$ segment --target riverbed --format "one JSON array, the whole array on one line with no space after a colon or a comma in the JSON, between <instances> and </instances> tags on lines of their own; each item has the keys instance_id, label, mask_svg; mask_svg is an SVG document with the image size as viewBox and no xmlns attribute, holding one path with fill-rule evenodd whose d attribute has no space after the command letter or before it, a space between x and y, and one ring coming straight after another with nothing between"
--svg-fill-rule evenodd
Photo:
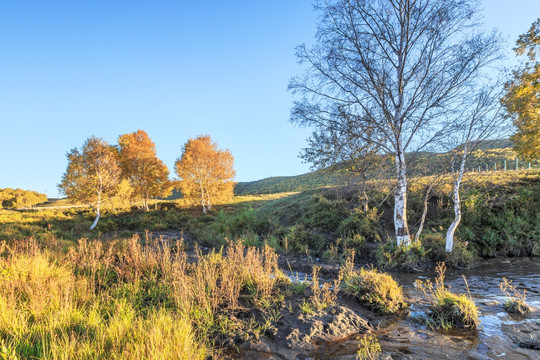
<instances>
[{"instance_id":1,"label":"riverbed","mask_svg":"<svg viewBox=\"0 0 540 360\"><path fill-rule=\"evenodd\" d=\"M378 339L382 350L381 359L524 359L540 359L540 310L540 264L540 258L504 258L484 261L472 269L464 270L447 269L445 283L455 292L466 292L464 276L468 284L470 292L479 309L480 323L477 329L460 329L445 331L428 328L422 320L428 308L421 293L414 285L415 280L433 279L436 274L431 272L418 274L402 273L391 274L402 287L410 306L400 314L391 316L368 315L368 323L374 327L372 332ZM263 340L263 346L242 350L234 358L241 359L336 359L342 360L355 359L362 334L347 334L341 339L325 342L318 342L311 351L280 346L270 339ZM526 315L508 314L504 308L505 296L499 288L499 284L504 276L511 281L518 289L527 291L527 303L537 309ZM361 316L367 317L364 311Z\"/></svg>"}]
</instances>

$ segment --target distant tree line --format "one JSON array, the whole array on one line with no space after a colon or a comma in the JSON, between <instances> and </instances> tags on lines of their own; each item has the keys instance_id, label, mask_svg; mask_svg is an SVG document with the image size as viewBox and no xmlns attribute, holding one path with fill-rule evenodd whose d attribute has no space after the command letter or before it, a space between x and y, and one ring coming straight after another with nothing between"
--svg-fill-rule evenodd
<instances>
[{"instance_id":1,"label":"distant tree line","mask_svg":"<svg viewBox=\"0 0 540 360\"><path fill-rule=\"evenodd\" d=\"M15 208L30 207L42 203L47 202L48 200L46 195L38 192L19 189L3 188L5 189L0 189L0 208Z\"/></svg>"}]
</instances>

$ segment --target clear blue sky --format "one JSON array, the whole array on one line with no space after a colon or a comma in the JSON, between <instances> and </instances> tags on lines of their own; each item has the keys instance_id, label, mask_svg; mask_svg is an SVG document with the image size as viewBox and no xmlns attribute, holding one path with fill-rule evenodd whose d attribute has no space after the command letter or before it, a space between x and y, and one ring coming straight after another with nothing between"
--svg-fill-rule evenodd
<instances>
[{"instance_id":1,"label":"clear blue sky","mask_svg":"<svg viewBox=\"0 0 540 360\"><path fill-rule=\"evenodd\" d=\"M67 165L65 154L70 148L79 147L91 134L115 144L118 135L140 129L146 130L157 146L158 155L172 171L174 162L187 138L207 133L223 148L228 148L234 155L238 181L250 181L272 176L302 174L310 168L297 157L310 130L296 128L288 122L292 98L286 90L289 79L301 71L294 55L294 47L313 38L317 21L310 0L153 1L28 1L0 1L0 187L18 187L58 195L56 187ZM511 50L517 36L525 31L540 14L540 0L483 0L487 27L499 27Z\"/></svg>"}]
</instances>

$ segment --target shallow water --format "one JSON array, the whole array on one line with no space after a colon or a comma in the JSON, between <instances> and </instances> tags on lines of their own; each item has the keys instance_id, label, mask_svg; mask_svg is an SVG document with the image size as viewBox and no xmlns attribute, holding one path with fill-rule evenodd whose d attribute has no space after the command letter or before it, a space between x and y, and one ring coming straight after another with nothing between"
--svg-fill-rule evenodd
<instances>
[{"instance_id":1,"label":"shallow water","mask_svg":"<svg viewBox=\"0 0 540 360\"><path fill-rule=\"evenodd\" d=\"M527 303L540 309L540 258L531 259L511 258L488 260L471 270L447 270L445 284L458 293L467 291L463 277L465 276L471 293L479 309L480 323L478 329L441 331L430 329L418 321L419 317L425 316L426 306L421 300L422 296L413 284L418 279L434 278L435 273L410 274L406 273L392 273L393 277L402 285L407 298L411 305L407 312L401 315L385 318L375 332L382 349L381 359L540 359L540 350L533 350L540 342L540 310L526 316L509 314L504 309L505 296L498 287L503 276L512 281L517 288L527 290ZM237 358L246 359L355 359L359 345L358 336L351 336L336 342L320 344L317 350L308 354L292 349L261 352L242 352ZM304 274L299 274L299 279L304 280Z\"/></svg>"},{"instance_id":2,"label":"shallow water","mask_svg":"<svg viewBox=\"0 0 540 360\"><path fill-rule=\"evenodd\" d=\"M527 290L527 303L540 309L540 259L517 259L495 259L487 261L474 269L466 270L447 270L445 284L460 293L466 291L463 275L467 280L470 291L478 307L480 316L480 324L477 330L433 331L414 319L425 315L425 310L421 303L412 303L408 313L383 327L377 334L383 351L394 359L439 359L443 358L464 359L540 359L540 351L517 346L520 340L516 338L515 332L530 333L532 342L539 334L534 334L540 323L540 311L527 315L508 314L504 309L505 296L498 287L503 276L512 281L517 288ZM413 286L416 279L434 278L435 274L415 274L393 273L394 277L403 287L409 300L421 298L421 294ZM352 341L350 353L355 353L358 345Z\"/></svg>"}]
</instances>

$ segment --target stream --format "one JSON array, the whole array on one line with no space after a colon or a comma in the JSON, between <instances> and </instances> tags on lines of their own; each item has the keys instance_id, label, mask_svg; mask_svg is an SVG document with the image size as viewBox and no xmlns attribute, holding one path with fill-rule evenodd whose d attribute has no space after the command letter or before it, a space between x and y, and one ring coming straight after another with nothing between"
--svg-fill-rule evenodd
<instances>
[{"instance_id":1,"label":"stream","mask_svg":"<svg viewBox=\"0 0 540 360\"><path fill-rule=\"evenodd\" d=\"M511 281L518 289L527 291L527 303L535 308L540 308L540 258L503 258L484 261L473 269L465 270L447 269L445 283L455 292L462 293L467 292L463 278L465 276L472 296L478 308L480 324L476 330L462 329L444 331L431 329L418 319L425 316L427 308L420 291L415 288L414 283L417 279L424 280L428 278L433 280L435 273L412 274L408 273L390 273L403 288L407 300L410 304L409 309L400 315L379 317L374 333L378 338L382 351L380 359L540 359L540 311L536 310L526 315L508 314L504 308L505 297L498 286L504 276ZM353 335L337 341L318 344L316 350L308 352L292 349L280 349L269 347L272 351L240 351L236 359L355 359L359 344L358 336Z\"/></svg>"}]
</instances>

